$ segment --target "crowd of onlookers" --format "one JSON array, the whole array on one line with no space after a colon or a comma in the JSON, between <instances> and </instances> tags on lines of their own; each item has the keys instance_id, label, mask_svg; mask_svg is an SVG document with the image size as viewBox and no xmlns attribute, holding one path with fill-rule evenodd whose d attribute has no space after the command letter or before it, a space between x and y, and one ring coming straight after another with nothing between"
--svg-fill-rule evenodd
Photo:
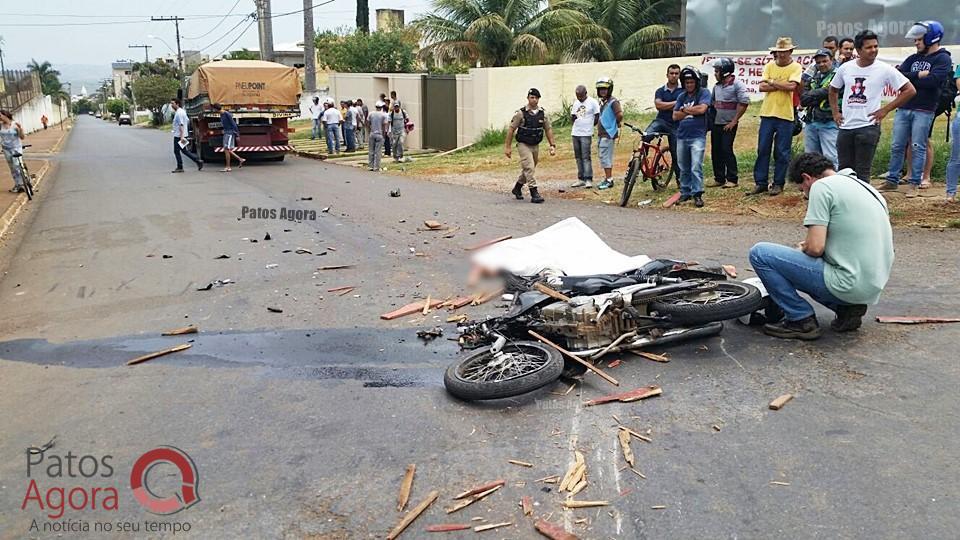
<instances>
[{"instance_id":1,"label":"crowd of onlookers","mask_svg":"<svg viewBox=\"0 0 960 540\"><path fill-rule=\"evenodd\" d=\"M341 100L338 107L336 101L329 97L321 101L319 97L313 97L313 102L309 109L312 119L311 140L325 139L328 153L330 156L341 154L341 149L347 152L353 152L367 147L369 170L374 171L381 171L381 156L392 156L395 162L401 162L407 159L404 155L404 146L406 135L413 129L413 125L397 96L396 91L391 91L389 97L382 93L371 109L360 97L354 100Z\"/></svg>"}]
</instances>

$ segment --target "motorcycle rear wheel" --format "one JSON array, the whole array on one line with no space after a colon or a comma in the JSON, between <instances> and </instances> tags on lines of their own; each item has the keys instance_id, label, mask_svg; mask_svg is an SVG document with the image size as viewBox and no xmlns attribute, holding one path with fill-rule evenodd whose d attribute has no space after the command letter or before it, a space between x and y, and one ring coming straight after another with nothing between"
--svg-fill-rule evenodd
<instances>
[{"instance_id":1,"label":"motorcycle rear wheel","mask_svg":"<svg viewBox=\"0 0 960 540\"><path fill-rule=\"evenodd\" d=\"M482 400L506 398L526 393L546 385L559 378L564 366L563 357L554 349L538 342L528 341L513 341L504 346L503 352L510 356L504 361L498 361L487 347L449 366L444 375L444 385L450 394L463 400Z\"/></svg>"},{"instance_id":2,"label":"motorcycle rear wheel","mask_svg":"<svg viewBox=\"0 0 960 540\"><path fill-rule=\"evenodd\" d=\"M700 325L712 322L733 319L752 313L761 307L762 299L760 291L751 285L736 281L720 281L708 290L696 289L666 296L650 303L649 310L657 312L661 316L670 316L670 322L677 325Z\"/></svg>"}]
</instances>

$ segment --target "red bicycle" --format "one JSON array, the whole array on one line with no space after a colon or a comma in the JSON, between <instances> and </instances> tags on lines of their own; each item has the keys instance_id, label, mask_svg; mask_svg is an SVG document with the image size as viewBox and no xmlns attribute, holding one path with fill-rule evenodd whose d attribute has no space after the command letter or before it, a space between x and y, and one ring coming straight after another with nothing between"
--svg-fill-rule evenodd
<instances>
[{"instance_id":1,"label":"red bicycle","mask_svg":"<svg viewBox=\"0 0 960 540\"><path fill-rule=\"evenodd\" d=\"M633 189L639 175L645 180L650 181L652 188L656 191L663 189L669 184L674 175L672 164L673 157L668 146L662 146L662 140L669 134L657 132L648 133L628 123L622 124L640 135L633 151L632 158L629 162L619 205L624 208L628 203ZM643 140L646 136L654 137L650 143Z\"/></svg>"}]
</instances>

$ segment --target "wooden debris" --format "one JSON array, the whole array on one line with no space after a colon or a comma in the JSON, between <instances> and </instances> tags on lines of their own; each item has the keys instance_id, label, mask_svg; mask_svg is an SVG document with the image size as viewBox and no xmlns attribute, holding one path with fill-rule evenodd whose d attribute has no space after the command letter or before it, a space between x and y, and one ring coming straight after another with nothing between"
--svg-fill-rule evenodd
<instances>
[{"instance_id":1,"label":"wooden debris","mask_svg":"<svg viewBox=\"0 0 960 540\"><path fill-rule=\"evenodd\" d=\"M318 270L324 271L325 270L333 270L351 268L355 265L326 265L328 266L324 266L318 267Z\"/></svg>"},{"instance_id":2,"label":"wooden debris","mask_svg":"<svg viewBox=\"0 0 960 540\"><path fill-rule=\"evenodd\" d=\"M607 368L614 368L618 367L621 363L621 359L616 359L607 364Z\"/></svg>"},{"instance_id":3,"label":"wooden debris","mask_svg":"<svg viewBox=\"0 0 960 540\"><path fill-rule=\"evenodd\" d=\"M570 302L570 297L567 296L540 282L538 282L533 285L534 289L550 297L560 301L566 302Z\"/></svg>"},{"instance_id":4,"label":"wooden debris","mask_svg":"<svg viewBox=\"0 0 960 540\"><path fill-rule=\"evenodd\" d=\"M579 467L583 466L585 471L585 459L582 453L575 451L575 461L569 467L558 488L560 492L571 489L579 480L579 476L583 473Z\"/></svg>"},{"instance_id":5,"label":"wooden debris","mask_svg":"<svg viewBox=\"0 0 960 540\"><path fill-rule=\"evenodd\" d=\"M793 399L794 396L791 394L784 394L774 400L768 405L771 410L779 410L788 402Z\"/></svg>"},{"instance_id":6,"label":"wooden debris","mask_svg":"<svg viewBox=\"0 0 960 540\"><path fill-rule=\"evenodd\" d=\"M166 355L188 349L192 346L190 343L185 343L174 347L151 353L135 358L126 362L127 366L135 365L144 362Z\"/></svg>"},{"instance_id":7,"label":"wooden debris","mask_svg":"<svg viewBox=\"0 0 960 540\"><path fill-rule=\"evenodd\" d=\"M654 510L660 510L665 509L668 507L665 505L655 505L650 507Z\"/></svg>"},{"instance_id":8,"label":"wooden debris","mask_svg":"<svg viewBox=\"0 0 960 540\"><path fill-rule=\"evenodd\" d=\"M663 363L666 363L670 361L669 357L665 355L660 355L643 351L636 351L632 350L628 352L630 352L633 354L644 358L650 360Z\"/></svg>"},{"instance_id":9,"label":"wooden debris","mask_svg":"<svg viewBox=\"0 0 960 540\"><path fill-rule=\"evenodd\" d=\"M503 483L486 491L477 494L463 500L450 508L446 509L446 513L450 514L471 505L476 502L484 498L503 487Z\"/></svg>"},{"instance_id":10,"label":"wooden debris","mask_svg":"<svg viewBox=\"0 0 960 540\"><path fill-rule=\"evenodd\" d=\"M624 393L609 395L584 402L584 406L591 406L619 401L625 403L632 402L663 394L660 386L652 385L653 386L644 387Z\"/></svg>"},{"instance_id":11,"label":"wooden debris","mask_svg":"<svg viewBox=\"0 0 960 540\"><path fill-rule=\"evenodd\" d=\"M269 307L269 305L266 309L270 312L275 313L283 313L283 310L279 308L273 307Z\"/></svg>"},{"instance_id":12,"label":"wooden debris","mask_svg":"<svg viewBox=\"0 0 960 540\"><path fill-rule=\"evenodd\" d=\"M584 489L587 485L587 481L585 479L581 479L574 487L574 488L570 490L570 497L574 496Z\"/></svg>"},{"instance_id":13,"label":"wooden debris","mask_svg":"<svg viewBox=\"0 0 960 540\"><path fill-rule=\"evenodd\" d=\"M355 286L339 286L341 287L336 287L328 289L327 288L327 292L338 292L346 290L351 290L355 288Z\"/></svg>"},{"instance_id":14,"label":"wooden debris","mask_svg":"<svg viewBox=\"0 0 960 540\"><path fill-rule=\"evenodd\" d=\"M769 217L769 214L754 206L749 206L748 209L760 215L765 217Z\"/></svg>"},{"instance_id":15,"label":"wooden debris","mask_svg":"<svg viewBox=\"0 0 960 540\"><path fill-rule=\"evenodd\" d=\"M618 438L626 461L630 466L632 468L636 462L630 446L631 434L627 431L622 429L618 431Z\"/></svg>"},{"instance_id":16,"label":"wooden debris","mask_svg":"<svg viewBox=\"0 0 960 540\"><path fill-rule=\"evenodd\" d=\"M720 432L721 431L721 427L719 425L715 424L713 425L712 426L712 430L713 428L716 432Z\"/></svg>"},{"instance_id":17,"label":"wooden debris","mask_svg":"<svg viewBox=\"0 0 960 540\"><path fill-rule=\"evenodd\" d=\"M381 315L380 318L384 320L391 320L408 315L420 312L422 311L425 305L429 305L430 309L434 309L442 303L441 301L437 300L428 304L424 301L420 301L409 304L398 309Z\"/></svg>"},{"instance_id":18,"label":"wooden debris","mask_svg":"<svg viewBox=\"0 0 960 540\"><path fill-rule=\"evenodd\" d=\"M472 527L470 524L437 524L426 527L426 532L448 532L466 530Z\"/></svg>"},{"instance_id":19,"label":"wooden debris","mask_svg":"<svg viewBox=\"0 0 960 540\"><path fill-rule=\"evenodd\" d=\"M473 488L458 495L454 497L454 500L464 499L464 498L478 494L499 486L503 486L506 480L500 479L495 481Z\"/></svg>"},{"instance_id":20,"label":"wooden debris","mask_svg":"<svg viewBox=\"0 0 960 540\"><path fill-rule=\"evenodd\" d=\"M588 518L579 518L574 521L575 524L585 524L588 522Z\"/></svg>"},{"instance_id":21,"label":"wooden debris","mask_svg":"<svg viewBox=\"0 0 960 540\"><path fill-rule=\"evenodd\" d=\"M541 519L534 522L535 529L544 536L552 540L579 540L579 537L566 531L561 525L555 524L542 519Z\"/></svg>"},{"instance_id":22,"label":"wooden debris","mask_svg":"<svg viewBox=\"0 0 960 540\"><path fill-rule=\"evenodd\" d=\"M439 491L435 490L430 492L426 498L403 517L400 521L390 532L387 536L387 540L394 540L436 500L439 496Z\"/></svg>"},{"instance_id":23,"label":"wooden debris","mask_svg":"<svg viewBox=\"0 0 960 540\"><path fill-rule=\"evenodd\" d=\"M532 468L533 464L526 462L521 461L512 459L511 459L507 461L509 463L520 466L525 467Z\"/></svg>"},{"instance_id":24,"label":"wooden debris","mask_svg":"<svg viewBox=\"0 0 960 540\"><path fill-rule=\"evenodd\" d=\"M616 386L619 386L619 382L614 378L608 375L600 369L595 366L591 363L584 360L574 355L568 351L532 330L528 330L528 334L557 350L569 358L584 366L595 373L608 382Z\"/></svg>"},{"instance_id":25,"label":"wooden debris","mask_svg":"<svg viewBox=\"0 0 960 540\"><path fill-rule=\"evenodd\" d=\"M444 226L439 222L434 220L426 220L425 222L424 220L424 225L429 229L434 230L439 229Z\"/></svg>"},{"instance_id":26,"label":"wooden debris","mask_svg":"<svg viewBox=\"0 0 960 540\"><path fill-rule=\"evenodd\" d=\"M350 287L337 292L338 297L339 296L343 296L352 292L357 288L355 287Z\"/></svg>"},{"instance_id":27,"label":"wooden debris","mask_svg":"<svg viewBox=\"0 0 960 540\"><path fill-rule=\"evenodd\" d=\"M643 435L642 435L635 431L622 425L618 425L618 428L641 440L645 442L652 443L652 439Z\"/></svg>"},{"instance_id":28,"label":"wooden debris","mask_svg":"<svg viewBox=\"0 0 960 540\"><path fill-rule=\"evenodd\" d=\"M521 507L524 515L528 516L532 515L534 510L533 505L532 497L528 496L523 496L521 499Z\"/></svg>"},{"instance_id":29,"label":"wooden debris","mask_svg":"<svg viewBox=\"0 0 960 540\"><path fill-rule=\"evenodd\" d=\"M457 315L449 317L446 320L447 323L463 323L468 320L468 316L465 314L460 314L462 315Z\"/></svg>"},{"instance_id":30,"label":"wooden debris","mask_svg":"<svg viewBox=\"0 0 960 540\"><path fill-rule=\"evenodd\" d=\"M428 295L423 307L422 312L423 316L428 314L430 310L431 297L432 296Z\"/></svg>"},{"instance_id":31,"label":"wooden debris","mask_svg":"<svg viewBox=\"0 0 960 540\"><path fill-rule=\"evenodd\" d=\"M477 526L472 529L476 532L481 532L502 527L513 525L513 522L503 522L501 523L489 524Z\"/></svg>"},{"instance_id":32,"label":"wooden debris","mask_svg":"<svg viewBox=\"0 0 960 540\"><path fill-rule=\"evenodd\" d=\"M451 311L461 308L469 304L474 300L474 296L466 296L457 298L448 302L447 301L448 307Z\"/></svg>"},{"instance_id":33,"label":"wooden debris","mask_svg":"<svg viewBox=\"0 0 960 540\"><path fill-rule=\"evenodd\" d=\"M609 506L609 502L601 500L589 501L580 501L569 499L562 502L564 507L573 509L580 508L598 507L605 506Z\"/></svg>"},{"instance_id":34,"label":"wooden debris","mask_svg":"<svg viewBox=\"0 0 960 540\"><path fill-rule=\"evenodd\" d=\"M960 318L948 318L926 317L919 316L915 317L887 316L877 316L875 320L879 323L890 324L921 324L930 323L934 324L939 323L955 323L960 322Z\"/></svg>"},{"instance_id":35,"label":"wooden debris","mask_svg":"<svg viewBox=\"0 0 960 540\"><path fill-rule=\"evenodd\" d=\"M776 481L771 481L770 483L771 485L784 486L788 486L792 485L788 482Z\"/></svg>"},{"instance_id":36,"label":"wooden debris","mask_svg":"<svg viewBox=\"0 0 960 540\"><path fill-rule=\"evenodd\" d=\"M477 305L485 303L495 298L499 298L504 292L504 288L502 287L494 291L489 292L481 297L477 300Z\"/></svg>"},{"instance_id":37,"label":"wooden debris","mask_svg":"<svg viewBox=\"0 0 960 540\"><path fill-rule=\"evenodd\" d=\"M735 265L721 265L723 270L730 278L735 279L737 278L737 271Z\"/></svg>"},{"instance_id":38,"label":"wooden debris","mask_svg":"<svg viewBox=\"0 0 960 540\"><path fill-rule=\"evenodd\" d=\"M641 478L646 480L646 476L642 474L642 473L631 467L631 468L628 469L630 470Z\"/></svg>"},{"instance_id":39,"label":"wooden debris","mask_svg":"<svg viewBox=\"0 0 960 540\"><path fill-rule=\"evenodd\" d=\"M410 464L407 468L404 477L402 481L398 499L397 511L402 511L407 504L412 486L414 478L416 466L415 464Z\"/></svg>"},{"instance_id":40,"label":"wooden debris","mask_svg":"<svg viewBox=\"0 0 960 540\"><path fill-rule=\"evenodd\" d=\"M512 235L507 235L475 244L464 248L467 251L473 251L495 244L512 238Z\"/></svg>"},{"instance_id":41,"label":"wooden debris","mask_svg":"<svg viewBox=\"0 0 960 540\"><path fill-rule=\"evenodd\" d=\"M190 326L184 327L166 331L161 334L163 336L172 336L188 334L194 334L198 333L198 327L192 325Z\"/></svg>"},{"instance_id":42,"label":"wooden debris","mask_svg":"<svg viewBox=\"0 0 960 540\"><path fill-rule=\"evenodd\" d=\"M536 482L555 483L559 481L561 476L557 475L551 475L535 480Z\"/></svg>"}]
</instances>

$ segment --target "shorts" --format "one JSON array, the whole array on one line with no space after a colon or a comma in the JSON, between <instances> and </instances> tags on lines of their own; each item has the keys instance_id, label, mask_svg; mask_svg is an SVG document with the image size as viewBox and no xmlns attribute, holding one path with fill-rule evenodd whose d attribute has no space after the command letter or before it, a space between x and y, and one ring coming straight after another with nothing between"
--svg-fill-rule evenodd
<instances>
[{"instance_id":1,"label":"shorts","mask_svg":"<svg viewBox=\"0 0 960 540\"><path fill-rule=\"evenodd\" d=\"M613 168L614 144L614 140L606 137L601 137L598 142L598 148L599 160L602 168Z\"/></svg>"},{"instance_id":2,"label":"shorts","mask_svg":"<svg viewBox=\"0 0 960 540\"><path fill-rule=\"evenodd\" d=\"M232 149L236 148L236 138L235 134L229 133L223 135L223 149Z\"/></svg>"}]
</instances>

